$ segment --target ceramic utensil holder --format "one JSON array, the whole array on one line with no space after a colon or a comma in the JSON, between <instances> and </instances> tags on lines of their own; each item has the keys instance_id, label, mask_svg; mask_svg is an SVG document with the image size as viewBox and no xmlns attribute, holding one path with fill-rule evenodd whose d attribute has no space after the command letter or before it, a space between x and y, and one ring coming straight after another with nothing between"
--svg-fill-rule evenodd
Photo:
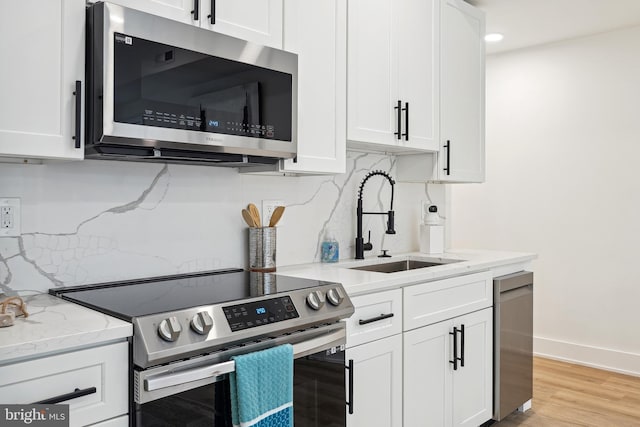
<instances>
[{"instance_id":1,"label":"ceramic utensil holder","mask_svg":"<svg viewBox=\"0 0 640 427\"><path fill-rule=\"evenodd\" d=\"M251 271L266 272L272 272L276 270L276 227L251 227L249 230L249 268Z\"/></svg>"}]
</instances>

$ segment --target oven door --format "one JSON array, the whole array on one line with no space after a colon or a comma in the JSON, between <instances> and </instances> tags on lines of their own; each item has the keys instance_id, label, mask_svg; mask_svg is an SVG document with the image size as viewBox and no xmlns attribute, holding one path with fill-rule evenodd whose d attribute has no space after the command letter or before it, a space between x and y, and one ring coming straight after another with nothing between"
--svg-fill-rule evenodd
<instances>
[{"instance_id":1,"label":"oven door","mask_svg":"<svg viewBox=\"0 0 640 427\"><path fill-rule=\"evenodd\" d=\"M234 362L229 360L230 355L247 353L290 342L294 348L294 424L298 427L344 427L346 423L345 364L344 348L345 340L345 326L341 321L333 325L301 332L242 347L242 351L231 349L220 353L160 367L134 372L134 391L136 402L133 409L133 423L138 426L202 426L231 427L230 392L228 373L234 370Z\"/></svg>"}]
</instances>

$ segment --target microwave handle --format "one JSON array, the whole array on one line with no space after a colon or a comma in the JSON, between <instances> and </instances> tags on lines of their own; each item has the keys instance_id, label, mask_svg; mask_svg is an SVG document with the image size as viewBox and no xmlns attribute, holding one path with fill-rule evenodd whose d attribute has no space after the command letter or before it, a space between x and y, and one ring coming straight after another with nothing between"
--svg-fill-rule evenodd
<instances>
[{"instance_id":1,"label":"microwave handle","mask_svg":"<svg viewBox=\"0 0 640 427\"><path fill-rule=\"evenodd\" d=\"M148 392L164 388L180 385L185 383L217 377L235 371L235 361L231 360L225 362L181 371L155 375L151 377L144 379L144 390ZM298 358L313 354L328 348L339 346L344 343L345 333L344 329L340 329L329 334L308 340L293 344L293 348L294 358Z\"/></svg>"},{"instance_id":2,"label":"microwave handle","mask_svg":"<svg viewBox=\"0 0 640 427\"><path fill-rule=\"evenodd\" d=\"M199 19L199 6L200 0L194 0L194 4L193 9L191 12L194 21L198 21Z\"/></svg>"}]
</instances>

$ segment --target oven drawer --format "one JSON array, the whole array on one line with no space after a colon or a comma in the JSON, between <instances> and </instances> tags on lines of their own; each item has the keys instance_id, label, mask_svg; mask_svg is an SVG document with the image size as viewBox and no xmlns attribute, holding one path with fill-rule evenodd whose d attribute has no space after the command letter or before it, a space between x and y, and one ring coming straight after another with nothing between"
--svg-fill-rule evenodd
<instances>
[{"instance_id":1,"label":"oven drawer","mask_svg":"<svg viewBox=\"0 0 640 427\"><path fill-rule=\"evenodd\" d=\"M347 324L347 347L353 347L368 342L394 335L402 332L402 289L393 290L350 298L355 308L355 312L351 317L345 320Z\"/></svg>"},{"instance_id":2,"label":"oven drawer","mask_svg":"<svg viewBox=\"0 0 640 427\"><path fill-rule=\"evenodd\" d=\"M70 426L83 426L128 413L128 343L123 342L103 346L16 363L0 367L0 401L5 404L24 404L52 400L46 403L64 403L70 405ZM57 401L59 397L75 392L77 397L69 396L67 400Z\"/></svg>"},{"instance_id":3,"label":"oven drawer","mask_svg":"<svg viewBox=\"0 0 640 427\"><path fill-rule=\"evenodd\" d=\"M493 302L492 272L488 271L429 282L404 288L404 330L407 331L488 307L492 306Z\"/></svg>"}]
</instances>

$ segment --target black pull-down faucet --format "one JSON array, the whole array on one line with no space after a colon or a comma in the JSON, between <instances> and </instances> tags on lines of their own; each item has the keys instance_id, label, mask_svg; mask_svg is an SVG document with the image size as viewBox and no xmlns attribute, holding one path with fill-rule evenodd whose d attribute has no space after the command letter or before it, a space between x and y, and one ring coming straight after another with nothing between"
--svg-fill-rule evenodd
<instances>
[{"instance_id":1,"label":"black pull-down faucet","mask_svg":"<svg viewBox=\"0 0 640 427\"><path fill-rule=\"evenodd\" d=\"M355 259L364 259L364 251L372 250L372 245L370 241L370 230L369 233L369 241L365 244L363 238L362 219L364 214L368 215L372 214L377 215L388 215L386 234L396 234L394 227L394 213L393 209L394 187L395 181L391 178L389 174L383 171L372 171L365 176L360 185L358 193L357 208L357 226L356 249L356 254ZM368 179L377 175L385 177L389 182L391 186L391 197L390 210L387 212L363 212L362 203L363 205L363 188Z\"/></svg>"}]
</instances>

